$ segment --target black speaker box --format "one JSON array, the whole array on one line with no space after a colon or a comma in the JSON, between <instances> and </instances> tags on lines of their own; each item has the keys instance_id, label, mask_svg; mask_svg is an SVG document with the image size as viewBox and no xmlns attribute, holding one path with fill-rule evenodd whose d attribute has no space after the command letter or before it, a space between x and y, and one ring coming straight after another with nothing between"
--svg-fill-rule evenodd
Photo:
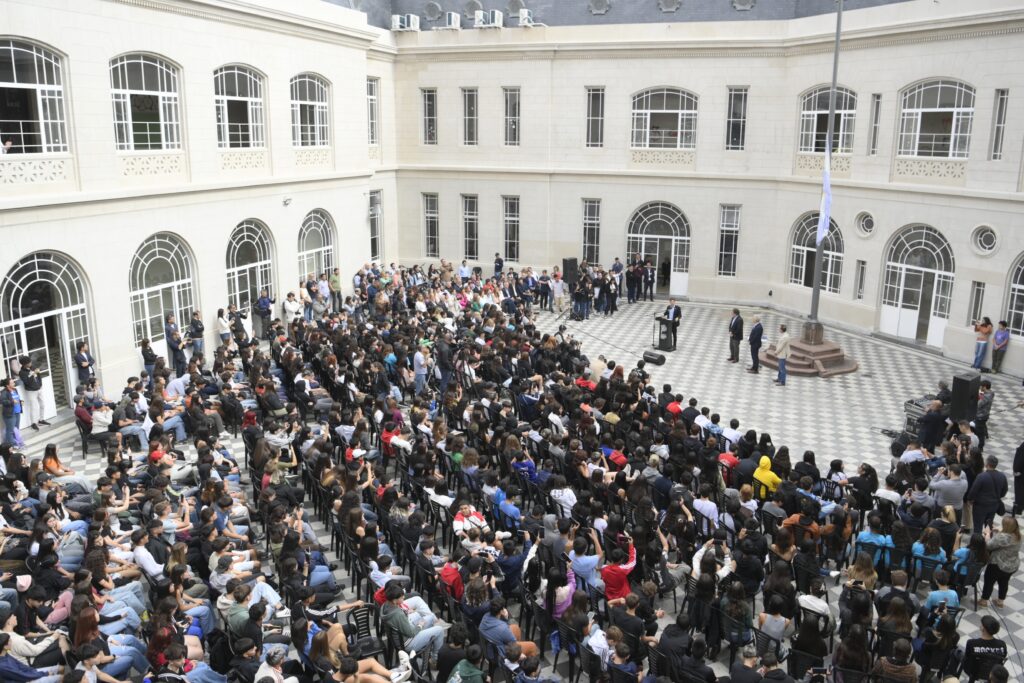
<instances>
[{"instance_id":1,"label":"black speaker box","mask_svg":"<svg viewBox=\"0 0 1024 683\"><path fill-rule=\"evenodd\" d=\"M651 351L645 351L643 354L643 358L646 363L662 366L665 363L666 359L665 355Z\"/></svg>"},{"instance_id":2,"label":"black speaker box","mask_svg":"<svg viewBox=\"0 0 1024 683\"><path fill-rule=\"evenodd\" d=\"M574 258L564 258L562 266L562 275L563 279L568 285L575 285L579 276L578 269L578 259Z\"/></svg>"},{"instance_id":3,"label":"black speaker box","mask_svg":"<svg viewBox=\"0 0 1024 683\"><path fill-rule=\"evenodd\" d=\"M955 421L964 420L973 421L976 416L981 377L977 372L964 372L953 376L952 397L950 407L950 418Z\"/></svg>"}]
</instances>

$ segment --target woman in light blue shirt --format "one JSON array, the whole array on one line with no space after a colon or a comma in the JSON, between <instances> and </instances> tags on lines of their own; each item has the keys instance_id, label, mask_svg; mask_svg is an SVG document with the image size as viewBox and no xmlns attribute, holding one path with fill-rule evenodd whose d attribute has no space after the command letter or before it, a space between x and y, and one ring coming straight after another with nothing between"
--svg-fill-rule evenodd
<instances>
[{"instance_id":1,"label":"woman in light blue shirt","mask_svg":"<svg viewBox=\"0 0 1024 683\"><path fill-rule=\"evenodd\" d=\"M921 559L926 559L941 563L946 562L946 552L941 546L941 537L937 529L931 528L926 528L922 533L920 539L912 545L912 553L915 560L915 571L919 571L921 567Z\"/></svg>"}]
</instances>

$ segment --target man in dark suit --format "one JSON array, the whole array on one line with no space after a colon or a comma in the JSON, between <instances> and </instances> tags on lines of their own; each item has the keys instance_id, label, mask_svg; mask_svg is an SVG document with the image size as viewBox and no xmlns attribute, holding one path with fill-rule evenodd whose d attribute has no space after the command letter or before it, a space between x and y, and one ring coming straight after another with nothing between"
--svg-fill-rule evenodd
<instances>
[{"instance_id":1,"label":"man in dark suit","mask_svg":"<svg viewBox=\"0 0 1024 683\"><path fill-rule=\"evenodd\" d=\"M654 301L653 289L656 277L656 271L653 265L648 260L643 269L643 277L642 284L643 288L641 298L642 301L651 300L649 301Z\"/></svg>"},{"instance_id":2,"label":"man in dark suit","mask_svg":"<svg viewBox=\"0 0 1024 683\"><path fill-rule=\"evenodd\" d=\"M739 348L743 335L744 322L737 308L733 308L729 325L730 343L730 351L729 362L738 362L739 356Z\"/></svg>"},{"instance_id":3,"label":"man in dark suit","mask_svg":"<svg viewBox=\"0 0 1024 683\"><path fill-rule=\"evenodd\" d=\"M677 338L677 332L681 319L681 309L676 303L676 299L670 299L669 304L664 313L664 318L671 322L672 338L672 349L675 350Z\"/></svg>"},{"instance_id":4,"label":"man in dark suit","mask_svg":"<svg viewBox=\"0 0 1024 683\"><path fill-rule=\"evenodd\" d=\"M759 351L762 344L763 332L763 327L758 316L754 316L753 320L753 324L748 338L752 360L752 365L747 371L755 374L759 372Z\"/></svg>"}]
</instances>

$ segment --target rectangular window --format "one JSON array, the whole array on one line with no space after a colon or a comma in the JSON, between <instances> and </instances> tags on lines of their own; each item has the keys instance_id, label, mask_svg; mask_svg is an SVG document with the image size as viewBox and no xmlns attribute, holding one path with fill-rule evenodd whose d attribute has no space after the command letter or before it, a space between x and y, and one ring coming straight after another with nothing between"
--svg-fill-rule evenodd
<instances>
[{"instance_id":1,"label":"rectangular window","mask_svg":"<svg viewBox=\"0 0 1024 683\"><path fill-rule=\"evenodd\" d=\"M423 122L423 144L428 145L437 145L437 93L436 89L421 89Z\"/></svg>"},{"instance_id":2,"label":"rectangular window","mask_svg":"<svg viewBox=\"0 0 1024 683\"><path fill-rule=\"evenodd\" d=\"M479 257L479 221L478 196L474 195L462 195L462 205L464 236L464 258L468 260L477 260Z\"/></svg>"},{"instance_id":3,"label":"rectangular window","mask_svg":"<svg viewBox=\"0 0 1024 683\"><path fill-rule=\"evenodd\" d=\"M429 258L438 258L440 250L439 247L439 227L438 194L433 194L423 193L423 213L425 240L425 256Z\"/></svg>"},{"instance_id":4,"label":"rectangular window","mask_svg":"<svg viewBox=\"0 0 1024 683\"><path fill-rule=\"evenodd\" d=\"M997 89L995 93L994 114L991 141L990 160L1001 160L1003 155L1003 144L1008 102L1008 90L1004 89Z\"/></svg>"},{"instance_id":5,"label":"rectangular window","mask_svg":"<svg viewBox=\"0 0 1024 683\"><path fill-rule=\"evenodd\" d=\"M462 88L463 110L463 145L478 145L478 92L476 88Z\"/></svg>"},{"instance_id":6,"label":"rectangular window","mask_svg":"<svg viewBox=\"0 0 1024 683\"><path fill-rule=\"evenodd\" d=\"M504 144L507 146L518 146L520 142L520 88L516 87L503 87L504 103Z\"/></svg>"},{"instance_id":7,"label":"rectangular window","mask_svg":"<svg viewBox=\"0 0 1024 683\"><path fill-rule=\"evenodd\" d=\"M870 123L868 154L870 156L878 155L878 147L880 124L881 94L872 94L871 114Z\"/></svg>"},{"instance_id":8,"label":"rectangular window","mask_svg":"<svg viewBox=\"0 0 1024 683\"><path fill-rule=\"evenodd\" d=\"M599 199L583 199L583 258L589 264L599 264L600 234L600 211L601 203Z\"/></svg>"},{"instance_id":9,"label":"rectangular window","mask_svg":"<svg viewBox=\"0 0 1024 683\"><path fill-rule=\"evenodd\" d=\"M379 144L379 100L378 96L379 88L379 78L367 78L367 98L368 130L368 144L372 146Z\"/></svg>"},{"instance_id":10,"label":"rectangular window","mask_svg":"<svg viewBox=\"0 0 1024 683\"><path fill-rule=\"evenodd\" d=\"M857 260L856 262L854 298L857 300L862 300L864 299L867 269L867 262L863 260Z\"/></svg>"},{"instance_id":11,"label":"rectangular window","mask_svg":"<svg viewBox=\"0 0 1024 683\"><path fill-rule=\"evenodd\" d=\"M515 262L519 260L520 199L516 196L503 196L504 248L504 259Z\"/></svg>"},{"instance_id":12,"label":"rectangular window","mask_svg":"<svg viewBox=\"0 0 1024 683\"><path fill-rule=\"evenodd\" d=\"M382 239L381 230L382 190L374 190L370 192L370 258L375 261L382 258L381 253Z\"/></svg>"},{"instance_id":13,"label":"rectangular window","mask_svg":"<svg viewBox=\"0 0 1024 683\"><path fill-rule=\"evenodd\" d=\"M604 139L604 109L605 89L601 87L587 87L586 91L587 101L587 128L586 147L603 147Z\"/></svg>"},{"instance_id":14,"label":"rectangular window","mask_svg":"<svg viewBox=\"0 0 1024 683\"><path fill-rule=\"evenodd\" d=\"M981 320L984 314L984 305L985 283L976 281L973 281L971 285L967 325L973 326L974 322Z\"/></svg>"},{"instance_id":15,"label":"rectangular window","mask_svg":"<svg viewBox=\"0 0 1024 683\"><path fill-rule=\"evenodd\" d=\"M726 150L743 150L745 146L746 111L748 91L748 87L730 87L728 91L729 96L727 118Z\"/></svg>"},{"instance_id":16,"label":"rectangular window","mask_svg":"<svg viewBox=\"0 0 1024 683\"><path fill-rule=\"evenodd\" d=\"M718 270L718 276L734 277L737 272L737 263L738 243L740 224L740 213L741 207L737 205L724 205L720 205L720 224Z\"/></svg>"}]
</instances>

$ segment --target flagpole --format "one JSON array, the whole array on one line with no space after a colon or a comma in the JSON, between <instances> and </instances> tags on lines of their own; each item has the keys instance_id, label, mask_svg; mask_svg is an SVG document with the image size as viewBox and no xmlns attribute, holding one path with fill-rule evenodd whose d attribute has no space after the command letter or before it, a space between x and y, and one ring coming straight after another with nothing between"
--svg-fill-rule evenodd
<instances>
[{"instance_id":1,"label":"flagpole","mask_svg":"<svg viewBox=\"0 0 1024 683\"><path fill-rule=\"evenodd\" d=\"M842 24L843 0L837 0L838 4L835 35L831 88L829 95L829 112L827 126L827 135L823 174L829 173L831 158L836 102L841 30ZM809 321L817 324L822 274L823 273L824 241L819 233L817 241L814 266L817 271L814 276ZM826 222L826 235L830 220L827 215L823 217ZM829 213L823 202L824 213ZM820 331L816 336L820 341L821 337ZM826 177L826 182L830 182L830 178Z\"/></svg>"}]
</instances>

